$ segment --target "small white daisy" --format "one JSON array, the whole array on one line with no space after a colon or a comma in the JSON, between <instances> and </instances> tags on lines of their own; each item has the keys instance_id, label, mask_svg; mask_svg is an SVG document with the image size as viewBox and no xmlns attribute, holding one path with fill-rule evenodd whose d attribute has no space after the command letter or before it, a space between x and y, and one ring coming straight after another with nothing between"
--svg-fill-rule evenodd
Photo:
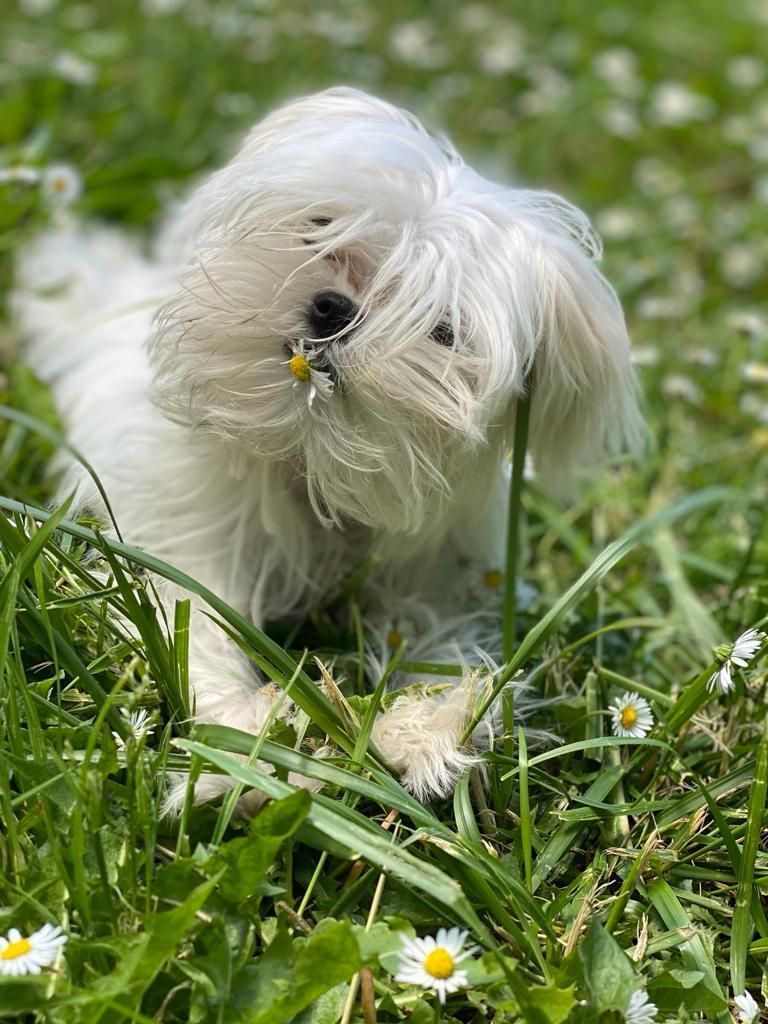
<instances>
[{"instance_id":1,"label":"small white daisy","mask_svg":"<svg viewBox=\"0 0 768 1024\"><path fill-rule=\"evenodd\" d=\"M51 966L56 960L60 950L67 940L60 927L45 923L43 927L28 937L23 937L17 929L10 929L7 937L0 937L0 975L19 976L29 974L39 974L42 968Z\"/></svg>"},{"instance_id":2,"label":"small white daisy","mask_svg":"<svg viewBox=\"0 0 768 1024\"><path fill-rule=\"evenodd\" d=\"M647 994L644 990L638 989L632 995L624 1016L625 1024L651 1024L655 1021L658 1010L655 1004L649 1001Z\"/></svg>"},{"instance_id":3,"label":"small white daisy","mask_svg":"<svg viewBox=\"0 0 768 1024\"><path fill-rule=\"evenodd\" d=\"M619 695L609 706L614 734L623 737L641 738L646 736L655 723L649 703L643 698L629 692L625 692Z\"/></svg>"},{"instance_id":4,"label":"small white daisy","mask_svg":"<svg viewBox=\"0 0 768 1024\"><path fill-rule=\"evenodd\" d=\"M38 183L40 179L40 173L36 168L20 165L0 169L0 185L5 184L18 184L33 185Z\"/></svg>"},{"instance_id":5,"label":"small white daisy","mask_svg":"<svg viewBox=\"0 0 768 1024\"><path fill-rule=\"evenodd\" d=\"M149 738L155 730L155 725L148 725L151 718L151 712L146 709L142 708L128 713L123 709L121 713L126 720L129 732L136 741L140 740L144 737ZM112 735L117 745L121 748L125 746L123 739L118 733L113 731Z\"/></svg>"},{"instance_id":6,"label":"small white daisy","mask_svg":"<svg viewBox=\"0 0 768 1024\"><path fill-rule=\"evenodd\" d=\"M768 382L768 364L751 361L744 364L742 368L742 376L744 380L750 383L764 384Z\"/></svg>"},{"instance_id":7,"label":"small white daisy","mask_svg":"<svg viewBox=\"0 0 768 1024\"><path fill-rule=\"evenodd\" d=\"M294 350L292 356L287 365L290 371L296 379L293 386L307 385L307 398L310 409L316 397L326 400L332 395L334 386L331 375L312 366L312 354L305 351L304 345L301 341Z\"/></svg>"},{"instance_id":8,"label":"small white daisy","mask_svg":"<svg viewBox=\"0 0 768 1024\"><path fill-rule=\"evenodd\" d=\"M707 684L708 692L716 691L721 694L725 694L733 690L735 685L732 678L732 666L743 668L747 667L765 640L766 634L752 627L739 636L733 645L723 645L715 650L715 657L722 662L720 668L713 673Z\"/></svg>"},{"instance_id":9,"label":"small white daisy","mask_svg":"<svg viewBox=\"0 0 768 1024\"><path fill-rule=\"evenodd\" d=\"M62 164L53 164L46 168L42 176L42 188L45 196L51 204L58 206L66 206L77 200L82 192L82 180L76 169L70 165L61 163Z\"/></svg>"},{"instance_id":10,"label":"small white daisy","mask_svg":"<svg viewBox=\"0 0 768 1024\"><path fill-rule=\"evenodd\" d=\"M749 993L746 992L742 995L734 997L734 1004L738 1013L737 1020L739 1024L754 1024L759 1018L759 1008L757 1003Z\"/></svg>"},{"instance_id":11,"label":"small white daisy","mask_svg":"<svg viewBox=\"0 0 768 1024\"><path fill-rule=\"evenodd\" d=\"M458 964L473 954L477 947L464 947L468 932L457 928L439 929L435 937L429 936L413 939L405 935L401 935L402 941L399 967L394 979L404 984L418 985L436 992L441 1003L445 1002L446 995L468 986L466 971L457 968Z\"/></svg>"}]
</instances>

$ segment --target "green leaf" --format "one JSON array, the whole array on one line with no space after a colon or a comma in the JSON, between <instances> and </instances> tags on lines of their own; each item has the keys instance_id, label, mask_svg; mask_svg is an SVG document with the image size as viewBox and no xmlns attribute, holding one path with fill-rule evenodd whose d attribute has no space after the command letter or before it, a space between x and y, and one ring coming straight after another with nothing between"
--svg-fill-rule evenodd
<instances>
[{"instance_id":1,"label":"green leaf","mask_svg":"<svg viewBox=\"0 0 768 1024\"><path fill-rule=\"evenodd\" d=\"M614 1009L622 1011L626 1009L633 993L638 986L635 971L629 958L613 937L594 919L582 940L579 949L579 954L584 972L584 978L594 1010L599 1011Z\"/></svg>"},{"instance_id":2,"label":"green leaf","mask_svg":"<svg viewBox=\"0 0 768 1024\"><path fill-rule=\"evenodd\" d=\"M309 937L296 939L292 943L286 931L280 930L264 955L256 965L246 967L235 982L229 1014L224 1018L227 1024L286 1024L325 993L351 978L362 967L362 958L350 922L327 919L320 923Z\"/></svg>"},{"instance_id":3,"label":"green leaf","mask_svg":"<svg viewBox=\"0 0 768 1024\"><path fill-rule=\"evenodd\" d=\"M671 970L660 973L648 982L648 995L662 1013L670 1012L675 1013L682 1006L689 1012L698 1012L713 1016L727 1008L727 1003L723 997L713 992L706 984L706 976L704 971L685 970Z\"/></svg>"},{"instance_id":4,"label":"green leaf","mask_svg":"<svg viewBox=\"0 0 768 1024\"><path fill-rule=\"evenodd\" d=\"M766 793L768 789L768 720L764 720L761 740L758 748L754 779L750 793L746 831L738 873L737 897L732 926L730 967L732 987L735 993L742 993L745 988L747 954L749 946L754 936L751 910L756 859L766 805Z\"/></svg>"},{"instance_id":5,"label":"green leaf","mask_svg":"<svg viewBox=\"0 0 768 1024\"><path fill-rule=\"evenodd\" d=\"M121 1002L137 1005L143 994L195 924L199 912L218 880L214 878L195 888L181 905L169 911L147 916L144 921L144 930L134 935L119 937L111 943L111 949L118 959L114 970L94 982L93 989L104 995L119 996Z\"/></svg>"},{"instance_id":6,"label":"green leaf","mask_svg":"<svg viewBox=\"0 0 768 1024\"><path fill-rule=\"evenodd\" d=\"M238 905L252 896L263 879L285 840L291 836L306 818L312 801L307 790L298 790L290 795L267 806L251 823L249 837L234 839L227 843L204 865L208 874L220 874L219 887L222 896L229 902Z\"/></svg>"},{"instance_id":7,"label":"green leaf","mask_svg":"<svg viewBox=\"0 0 768 1024\"><path fill-rule=\"evenodd\" d=\"M702 985L717 998L722 999L722 990L717 978L714 963L695 927L676 895L665 879L659 878L649 884L647 890L650 901L668 929L683 929L692 937L680 943L679 950L685 967L690 971L699 971L703 973ZM724 1024L729 1020L728 1015L724 1013L716 1018Z\"/></svg>"},{"instance_id":8,"label":"green leaf","mask_svg":"<svg viewBox=\"0 0 768 1024\"><path fill-rule=\"evenodd\" d=\"M566 1021L577 1001L575 993L575 987L561 988L555 985L531 987L528 992L531 1007L534 1007L545 1015L548 1024L562 1024Z\"/></svg>"},{"instance_id":9,"label":"green leaf","mask_svg":"<svg viewBox=\"0 0 768 1024\"><path fill-rule=\"evenodd\" d=\"M533 986L518 976L516 969L506 971L506 980L513 993L516 1006L526 1024L561 1024L566 1020L577 1001L574 986L563 988L555 985Z\"/></svg>"}]
</instances>

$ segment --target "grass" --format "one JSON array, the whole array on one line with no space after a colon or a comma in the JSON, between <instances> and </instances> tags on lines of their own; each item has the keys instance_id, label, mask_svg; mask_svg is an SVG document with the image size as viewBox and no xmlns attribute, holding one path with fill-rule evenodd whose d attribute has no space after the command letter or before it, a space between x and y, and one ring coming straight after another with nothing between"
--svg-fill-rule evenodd
<instances>
[{"instance_id":1,"label":"grass","mask_svg":"<svg viewBox=\"0 0 768 1024\"><path fill-rule=\"evenodd\" d=\"M0 435L0 567L0 935L59 923L70 936L55 974L0 979L0 1019L57 1024L139 1022L343 1024L512 1021L565 1024L621 1021L631 993L644 985L664 1021L726 1023L733 995L767 991L766 668L759 654L727 697L707 693L715 647L768 620L768 545L765 484L768 449L768 34L761 4L531 5L511 18L491 5L302 3L93 4L26 0L0 13L0 167L72 164L84 182L76 210L144 233L192 177L223 159L246 127L279 98L345 80L382 92L448 130L462 150L488 172L559 190L591 212L606 240L605 270L620 290L630 324L655 447L640 465L619 465L572 506L558 507L529 484L522 490L518 571L537 597L514 617L514 638L497 685L520 669L551 702L535 723L558 733L561 745L538 748L512 725L486 762L486 785L470 774L449 801L424 806L414 801L366 748L377 695L359 695L361 637L353 587L334 622L320 610L298 638L276 627L265 634L207 593L211 611L301 709L290 729L278 720L259 742L221 726L185 730L188 605L180 601L169 632L155 623L145 570L179 580L179 572L48 509L47 465L59 428L48 394L16 354L12 321L1 326L3 426ZM468 968L470 984L440 1008L429 993L394 982L400 930L423 935L450 924L467 928L481 950ZM273 799L250 824L232 818L232 803L186 808L176 822L159 814L166 773L214 766ZM0 185L0 295L8 296L14 248L50 217L43 188L13 181ZM649 699L658 725L646 740L611 737L607 705L622 690ZM332 650L349 685L333 699L316 687L315 652ZM286 783L291 770L325 783L312 798ZM128 715L148 710L150 728L134 735ZM335 754L320 761L309 754L329 737Z\"/></svg>"}]
</instances>

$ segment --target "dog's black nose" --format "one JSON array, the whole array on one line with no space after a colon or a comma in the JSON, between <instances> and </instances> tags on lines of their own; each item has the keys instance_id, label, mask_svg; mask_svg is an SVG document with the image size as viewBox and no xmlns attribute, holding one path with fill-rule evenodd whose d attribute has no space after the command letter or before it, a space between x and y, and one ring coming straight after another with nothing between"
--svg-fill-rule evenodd
<instances>
[{"instance_id":1,"label":"dog's black nose","mask_svg":"<svg viewBox=\"0 0 768 1024\"><path fill-rule=\"evenodd\" d=\"M312 333L315 338L322 339L330 338L343 332L354 319L357 312L357 306L349 297L334 291L323 291L314 296L310 303L308 313L309 322Z\"/></svg>"}]
</instances>

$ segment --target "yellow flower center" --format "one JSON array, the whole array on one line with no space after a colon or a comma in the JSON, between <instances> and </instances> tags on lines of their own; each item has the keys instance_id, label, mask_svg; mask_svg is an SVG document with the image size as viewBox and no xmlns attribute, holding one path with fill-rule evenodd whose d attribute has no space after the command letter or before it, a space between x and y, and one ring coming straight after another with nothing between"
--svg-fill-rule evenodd
<instances>
[{"instance_id":1,"label":"yellow flower center","mask_svg":"<svg viewBox=\"0 0 768 1024\"><path fill-rule=\"evenodd\" d=\"M632 727L636 724L638 716L635 708L630 706L622 708L620 715L620 722L623 727L628 729Z\"/></svg>"},{"instance_id":2,"label":"yellow flower center","mask_svg":"<svg viewBox=\"0 0 768 1024\"><path fill-rule=\"evenodd\" d=\"M427 973L433 977L439 979L445 979L449 977L454 973L455 965L452 956L443 947L439 947L434 950L425 958L423 966Z\"/></svg>"},{"instance_id":3,"label":"yellow flower center","mask_svg":"<svg viewBox=\"0 0 768 1024\"><path fill-rule=\"evenodd\" d=\"M486 587L493 589L500 587L503 582L503 574L498 570L490 570L484 574L483 580Z\"/></svg>"},{"instance_id":4,"label":"yellow flower center","mask_svg":"<svg viewBox=\"0 0 768 1024\"><path fill-rule=\"evenodd\" d=\"M310 365L306 357L300 354L295 354L289 362L289 369L296 379L303 382L310 381L311 372Z\"/></svg>"},{"instance_id":5,"label":"yellow flower center","mask_svg":"<svg viewBox=\"0 0 768 1024\"><path fill-rule=\"evenodd\" d=\"M0 953L0 960L14 960L30 952L33 947L27 938L23 938L8 944Z\"/></svg>"},{"instance_id":6,"label":"yellow flower center","mask_svg":"<svg viewBox=\"0 0 768 1024\"><path fill-rule=\"evenodd\" d=\"M402 642L403 638L401 633L396 630L392 630L387 633L386 641L389 648L394 649L398 648Z\"/></svg>"}]
</instances>

